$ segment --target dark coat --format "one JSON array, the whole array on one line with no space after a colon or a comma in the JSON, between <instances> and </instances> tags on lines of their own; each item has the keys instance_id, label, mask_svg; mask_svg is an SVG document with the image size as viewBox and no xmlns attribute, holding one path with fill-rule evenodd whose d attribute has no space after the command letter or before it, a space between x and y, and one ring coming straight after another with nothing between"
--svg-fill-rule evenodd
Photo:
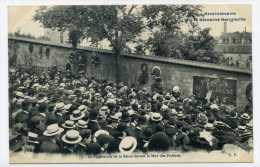
<instances>
[{"instance_id":1,"label":"dark coat","mask_svg":"<svg viewBox=\"0 0 260 167\"><path fill-rule=\"evenodd\" d=\"M40 150L39 150L40 152L49 153L56 153L60 152L60 148L59 145L50 140L46 140L42 141L42 142L40 146Z\"/></svg>"}]
</instances>

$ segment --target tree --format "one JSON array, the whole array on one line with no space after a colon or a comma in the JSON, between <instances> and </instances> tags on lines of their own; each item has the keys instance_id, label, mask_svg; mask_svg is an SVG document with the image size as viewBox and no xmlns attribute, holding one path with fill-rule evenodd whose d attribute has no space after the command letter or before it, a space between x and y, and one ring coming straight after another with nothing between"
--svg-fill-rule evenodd
<instances>
[{"instance_id":1,"label":"tree","mask_svg":"<svg viewBox=\"0 0 260 167\"><path fill-rule=\"evenodd\" d=\"M201 6L197 5L162 5L158 6L145 6L142 14L146 17L148 26L153 35L149 39L146 44L155 55L158 56L178 58L190 60L193 60L209 62L216 62L219 55L219 53L214 50L215 40L210 34L210 29L208 28L201 30L198 26L197 18L202 15L201 10ZM186 32L182 30L186 28Z\"/></svg>"},{"instance_id":2,"label":"tree","mask_svg":"<svg viewBox=\"0 0 260 167\"><path fill-rule=\"evenodd\" d=\"M109 41L110 45L114 52L116 59L116 78L117 84L120 80L119 67L120 56L124 50L128 48L127 43L134 40L142 31L143 27L143 21L137 6L133 5L129 6L123 5L118 6L112 5L110 6L63 6L43 7L38 10L34 16L34 20L42 23L44 27L58 30L59 31L64 31L73 32L77 31L77 35L73 36L75 42L76 41L82 39L89 39L92 43L96 43L105 40Z\"/></svg>"},{"instance_id":3,"label":"tree","mask_svg":"<svg viewBox=\"0 0 260 167\"><path fill-rule=\"evenodd\" d=\"M144 6L144 8L142 12L143 16L146 17L147 21L147 25L150 29L152 31L156 31L156 28L158 31L165 32L178 32L183 31L180 29L184 26L188 26L189 29L192 30L198 27L196 20L201 14L201 6L197 5L152 5L148 6Z\"/></svg>"},{"instance_id":4,"label":"tree","mask_svg":"<svg viewBox=\"0 0 260 167\"><path fill-rule=\"evenodd\" d=\"M144 6L143 14L147 20L147 25L152 33L153 34L149 39L146 44L151 51L157 56L180 58L183 57L181 52L185 46L184 47L184 42L187 35L182 31L185 26L189 33L193 33L198 30L197 17L201 16L201 6L195 5L160 5L158 6Z\"/></svg>"},{"instance_id":5,"label":"tree","mask_svg":"<svg viewBox=\"0 0 260 167\"><path fill-rule=\"evenodd\" d=\"M189 36L185 43L186 48L183 50L184 56L186 59L198 61L213 63L218 63L219 59L221 56L219 52L215 51L214 47L216 42L216 41L213 36L210 35L210 30L209 28L205 28L205 29L200 30L197 35L195 35Z\"/></svg>"}]
</instances>

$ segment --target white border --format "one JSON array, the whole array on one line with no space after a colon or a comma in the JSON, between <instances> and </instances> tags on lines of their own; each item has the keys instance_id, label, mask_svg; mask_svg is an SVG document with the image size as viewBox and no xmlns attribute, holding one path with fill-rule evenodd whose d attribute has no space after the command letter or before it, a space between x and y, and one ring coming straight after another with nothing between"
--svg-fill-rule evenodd
<instances>
[{"instance_id":1,"label":"white border","mask_svg":"<svg viewBox=\"0 0 260 167\"><path fill-rule=\"evenodd\" d=\"M149 164L145 165L129 164L124 164L123 166L165 166L165 167L171 165L178 167L181 166L190 166L194 167L199 166L205 167L206 166L227 167L236 166L243 167L241 166L259 167L260 165L259 152L260 154L260 132L259 128L260 120L260 108L259 104L260 96L260 81L259 77L260 67L260 1L258 0L189 0L176 0L174 1L166 0L101 0L0 0L0 40L1 38L0 47L0 78L1 76L0 85L0 131L0 167L11 166L17 166L15 165L9 165L8 144L8 139L9 137L8 130L8 76L7 75L8 63L7 39L8 35L7 20L7 5L60 5L64 4L69 5L75 4L79 5L88 4L94 4L98 5L105 4L124 4L128 3L135 4L171 4L175 3L196 4L252 4L253 10L252 17L253 47L253 77L254 113L254 163L202 163L204 164L199 163L191 164L192 163L184 164L185 163L177 164ZM60 164L58 165L53 165L49 164L46 166L76 166L71 164L67 165ZM30 165L27 164L23 165L18 166L41 166L36 164ZM103 164L96 164L92 166L103 166ZM105 164L108 166L114 166L114 164ZM85 166L87 165L80 164L79 166ZM87 164L88 166L91 164Z\"/></svg>"}]
</instances>

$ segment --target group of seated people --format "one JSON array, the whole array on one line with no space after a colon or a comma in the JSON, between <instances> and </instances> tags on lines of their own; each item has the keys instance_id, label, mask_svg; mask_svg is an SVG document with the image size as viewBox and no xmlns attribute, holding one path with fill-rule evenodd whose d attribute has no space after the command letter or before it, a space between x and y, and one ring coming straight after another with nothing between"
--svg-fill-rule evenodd
<instances>
[{"instance_id":1,"label":"group of seated people","mask_svg":"<svg viewBox=\"0 0 260 167\"><path fill-rule=\"evenodd\" d=\"M175 86L170 90L165 90L157 91L135 85L130 86L125 83L121 82L117 84L113 81L101 80L86 76L83 72L79 74L74 74L69 71L49 70L36 71L36 70L16 67L9 71L9 104L10 149L15 152L22 151L38 153L87 154L115 153L119 152L127 154L133 152L168 151L217 150L221 150L225 144L234 144L246 150L252 149L252 114L244 111L234 106L231 106L215 103L214 98L208 101L194 96L186 97L182 97L182 91L179 86Z\"/></svg>"}]
</instances>

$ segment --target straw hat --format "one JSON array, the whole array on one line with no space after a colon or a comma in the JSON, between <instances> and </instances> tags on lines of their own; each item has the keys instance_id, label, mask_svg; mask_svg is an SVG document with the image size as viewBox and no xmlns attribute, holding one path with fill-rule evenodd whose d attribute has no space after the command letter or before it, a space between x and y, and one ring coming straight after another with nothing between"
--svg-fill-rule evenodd
<instances>
[{"instance_id":1,"label":"straw hat","mask_svg":"<svg viewBox=\"0 0 260 167\"><path fill-rule=\"evenodd\" d=\"M76 124L77 127L82 128L87 128L88 126L87 127L87 122L83 120L78 120L78 122Z\"/></svg>"},{"instance_id":2,"label":"straw hat","mask_svg":"<svg viewBox=\"0 0 260 167\"><path fill-rule=\"evenodd\" d=\"M38 101L38 103L42 103L47 102L48 98L46 97L43 98Z\"/></svg>"},{"instance_id":3,"label":"straw hat","mask_svg":"<svg viewBox=\"0 0 260 167\"><path fill-rule=\"evenodd\" d=\"M78 89L82 92L85 92L86 90L86 88L85 87L81 87Z\"/></svg>"},{"instance_id":4,"label":"straw hat","mask_svg":"<svg viewBox=\"0 0 260 167\"><path fill-rule=\"evenodd\" d=\"M127 154L131 153L135 150L137 146L137 142L136 138L129 136L125 137L121 140L121 141L119 145L119 149L121 153L123 153Z\"/></svg>"},{"instance_id":5,"label":"straw hat","mask_svg":"<svg viewBox=\"0 0 260 167\"><path fill-rule=\"evenodd\" d=\"M72 105L73 104L66 104L64 107L65 110L69 110Z\"/></svg>"},{"instance_id":6,"label":"straw hat","mask_svg":"<svg viewBox=\"0 0 260 167\"><path fill-rule=\"evenodd\" d=\"M108 101L105 103L110 104L116 104L116 100L114 98L110 98L106 100Z\"/></svg>"},{"instance_id":7,"label":"straw hat","mask_svg":"<svg viewBox=\"0 0 260 167\"><path fill-rule=\"evenodd\" d=\"M162 115L160 113L156 112L154 112L153 114L152 112L151 119L152 121L157 122L161 121L162 119Z\"/></svg>"},{"instance_id":8,"label":"straw hat","mask_svg":"<svg viewBox=\"0 0 260 167\"><path fill-rule=\"evenodd\" d=\"M61 87L65 87L67 85L64 83L60 83L59 87L60 86Z\"/></svg>"},{"instance_id":9,"label":"straw hat","mask_svg":"<svg viewBox=\"0 0 260 167\"><path fill-rule=\"evenodd\" d=\"M70 130L68 131L67 131L65 135L63 135L61 139L62 139L62 141L68 144L76 144L80 142L81 142L82 138L79 133L78 131L74 130Z\"/></svg>"},{"instance_id":10,"label":"straw hat","mask_svg":"<svg viewBox=\"0 0 260 167\"><path fill-rule=\"evenodd\" d=\"M64 129L59 127L58 124L52 124L50 125L49 125L45 131L43 133L44 136L54 136L63 132L64 130Z\"/></svg>"},{"instance_id":11,"label":"straw hat","mask_svg":"<svg viewBox=\"0 0 260 167\"><path fill-rule=\"evenodd\" d=\"M178 112L177 117L179 119L184 119L185 117L186 116L182 113L184 112Z\"/></svg>"},{"instance_id":12,"label":"straw hat","mask_svg":"<svg viewBox=\"0 0 260 167\"><path fill-rule=\"evenodd\" d=\"M85 105L81 105L78 107L78 111L79 109L82 113L83 112L87 111L87 106Z\"/></svg>"},{"instance_id":13,"label":"straw hat","mask_svg":"<svg viewBox=\"0 0 260 167\"><path fill-rule=\"evenodd\" d=\"M250 121L246 124L247 129L252 130L253 130L253 121L252 120Z\"/></svg>"},{"instance_id":14,"label":"straw hat","mask_svg":"<svg viewBox=\"0 0 260 167\"><path fill-rule=\"evenodd\" d=\"M162 105L160 110L163 111L164 111L168 110L168 106L163 104L164 105Z\"/></svg>"},{"instance_id":15,"label":"straw hat","mask_svg":"<svg viewBox=\"0 0 260 167\"><path fill-rule=\"evenodd\" d=\"M101 130L96 131L94 135L95 139L96 138L100 135L102 134L107 135L109 135L109 132L105 130L99 129Z\"/></svg>"},{"instance_id":16,"label":"straw hat","mask_svg":"<svg viewBox=\"0 0 260 167\"><path fill-rule=\"evenodd\" d=\"M120 120L118 116L114 115L110 115L112 116L109 116L109 119L114 122L118 122Z\"/></svg>"},{"instance_id":17,"label":"straw hat","mask_svg":"<svg viewBox=\"0 0 260 167\"><path fill-rule=\"evenodd\" d=\"M246 126L238 126L237 129L237 131L241 132L245 132L246 130Z\"/></svg>"},{"instance_id":18,"label":"straw hat","mask_svg":"<svg viewBox=\"0 0 260 167\"><path fill-rule=\"evenodd\" d=\"M250 116L246 113L245 113L241 115L241 118L245 120L250 120Z\"/></svg>"},{"instance_id":19,"label":"straw hat","mask_svg":"<svg viewBox=\"0 0 260 167\"><path fill-rule=\"evenodd\" d=\"M56 107L55 105L56 110L60 110L64 108L65 104L62 102L56 103Z\"/></svg>"},{"instance_id":20,"label":"straw hat","mask_svg":"<svg viewBox=\"0 0 260 167\"><path fill-rule=\"evenodd\" d=\"M85 115L85 113L80 111L81 110L74 110L72 114L70 116L70 120L74 120L73 121L82 119Z\"/></svg>"},{"instance_id":21,"label":"straw hat","mask_svg":"<svg viewBox=\"0 0 260 167\"><path fill-rule=\"evenodd\" d=\"M38 134L32 132L28 132L28 140L27 141L28 143L39 144L38 138Z\"/></svg>"},{"instance_id":22,"label":"straw hat","mask_svg":"<svg viewBox=\"0 0 260 167\"><path fill-rule=\"evenodd\" d=\"M174 86L172 90L173 92L178 93L180 92L180 90L179 86Z\"/></svg>"},{"instance_id":23,"label":"straw hat","mask_svg":"<svg viewBox=\"0 0 260 167\"><path fill-rule=\"evenodd\" d=\"M17 97L22 97L22 98L26 96L22 93L24 92L16 91L15 94Z\"/></svg>"},{"instance_id":24,"label":"straw hat","mask_svg":"<svg viewBox=\"0 0 260 167\"><path fill-rule=\"evenodd\" d=\"M214 125L212 123L208 123L204 125L205 129L210 131L213 130L214 130Z\"/></svg>"},{"instance_id":25,"label":"straw hat","mask_svg":"<svg viewBox=\"0 0 260 167\"><path fill-rule=\"evenodd\" d=\"M215 110L219 110L219 106L216 104L211 104L210 107L210 109Z\"/></svg>"},{"instance_id":26,"label":"straw hat","mask_svg":"<svg viewBox=\"0 0 260 167\"><path fill-rule=\"evenodd\" d=\"M66 120L65 123L62 124L62 127L68 129L74 129L75 127L74 121L70 120Z\"/></svg>"}]
</instances>

